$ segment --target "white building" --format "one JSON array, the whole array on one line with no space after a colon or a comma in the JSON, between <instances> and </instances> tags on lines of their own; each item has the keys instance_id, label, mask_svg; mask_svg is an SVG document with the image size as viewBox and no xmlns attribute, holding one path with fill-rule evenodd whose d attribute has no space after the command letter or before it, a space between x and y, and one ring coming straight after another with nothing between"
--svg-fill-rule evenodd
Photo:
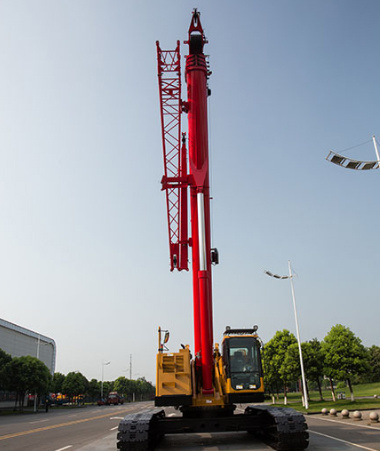
<instances>
[{"instance_id":1,"label":"white building","mask_svg":"<svg viewBox=\"0 0 380 451\"><path fill-rule=\"evenodd\" d=\"M13 357L19 357L28 355L39 358L49 369L52 375L55 370L56 350L56 345L54 340L50 338L2 319L0 317L0 348Z\"/></svg>"}]
</instances>

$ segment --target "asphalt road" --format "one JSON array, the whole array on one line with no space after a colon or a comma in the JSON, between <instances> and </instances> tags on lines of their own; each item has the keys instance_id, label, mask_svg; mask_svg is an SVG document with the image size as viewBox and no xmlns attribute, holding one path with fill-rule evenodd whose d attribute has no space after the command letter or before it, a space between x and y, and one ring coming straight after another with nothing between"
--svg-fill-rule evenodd
<instances>
[{"instance_id":1,"label":"asphalt road","mask_svg":"<svg viewBox=\"0 0 380 451\"><path fill-rule=\"evenodd\" d=\"M116 442L117 428L120 420L126 414L152 407L152 403L145 402L116 406L89 407L76 409L54 409L47 413L43 412L19 416L0 416L0 449L12 451L36 450L41 451L116 451ZM356 422L352 419L346 420L318 415L309 415L306 420L309 426L310 442L308 450L313 451L329 450L340 451L356 451L360 450L375 451L380 451L380 423L372 424L366 419L360 422ZM233 450L237 451L250 450L271 450L246 432L241 433L193 434L183 434L167 436L162 440L156 450L183 450L187 451L202 450L214 451L219 450ZM175 414L175 410L167 409L167 415Z\"/></svg>"},{"instance_id":2,"label":"asphalt road","mask_svg":"<svg viewBox=\"0 0 380 451\"><path fill-rule=\"evenodd\" d=\"M369 420L365 420L358 422L351 419L346 420L339 418L333 418L320 415L308 415L307 420L310 437L310 444L309 449L312 450L326 449L324 450L335 449L340 443L341 447L336 449L351 450L355 450L364 449L369 451L380 450L380 423L373 424ZM326 444L323 447L319 444ZM334 442L334 448L331 446Z\"/></svg>"},{"instance_id":3,"label":"asphalt road","mask_svg":"<svg viewBox=\"0 0 380 451\"><path fill-rule=\"evenodd\" d=\"M63 408L50 409L49 413L41 412L34 414L29 414L13 416L0 416L0 449L16 451L40 451L77 450L102 438L111 434L113 438L113 451L116 449L116 431L120 420L128 413L145 409L152 406L151 402L144 402L115 406L97 406L71 409Z\"/></svg>"}]
</instances>

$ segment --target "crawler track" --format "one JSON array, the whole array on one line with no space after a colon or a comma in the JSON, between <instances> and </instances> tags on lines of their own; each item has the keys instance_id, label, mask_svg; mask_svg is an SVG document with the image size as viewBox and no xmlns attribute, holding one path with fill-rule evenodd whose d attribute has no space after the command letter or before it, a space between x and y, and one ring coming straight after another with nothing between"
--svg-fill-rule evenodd
<instances>
[{"instance_id":1,"label":"crawler track","mask_svg":"<svg viewBox=\"0 0 380 451\"><path fill-rule=\"evenodd\" d=\"M266 406L250 406L245 409L245 414L252 417L253 428L248 430L274 449L280 451L295 451L307 449L309 443L308 439L309 435L307 431L307 425L304 416L300 413L290 408L281 408ZM260 425L259 429L256 425Z\"/></svg>"},{"instance_id":2,"label":"crawler track","mask_svg":"<svg viewBox=\"0 0 380 451\"><path fill-rule=\"evenodd\" d=\"M144 451L153 450L162 436L166 434L241 431L249 431L277 451L299 451L308 448L308 437L307 426L304 416L300 413L292 409L266 406L248 406L243 414L223 416L200 416L195 418L183 417L166 417L163 409L152 409L137 413L128 415L120 422L117 437L118 441L117 448L123 451Z\"/></svg>"},{"instance_id":3,"label":"crawler track","mask_svg":"<svg viewBox=\"0 0 380 451\"><path fill-rule=\"evenodd\" d=\"M162 435L157 428L158 419L166 417L163 409L150 409L138 413L126 415L123 420L119 424L117 438L118 441L117 446L118 449L124 451L145 451L154 449L154 448Z\"/></svg>"}]
</instances>

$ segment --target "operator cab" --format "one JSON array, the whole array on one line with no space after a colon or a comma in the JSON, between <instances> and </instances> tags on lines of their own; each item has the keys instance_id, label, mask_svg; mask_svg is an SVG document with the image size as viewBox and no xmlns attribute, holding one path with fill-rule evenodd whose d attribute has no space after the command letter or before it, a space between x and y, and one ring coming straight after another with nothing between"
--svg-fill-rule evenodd
<instances>
[{"instance_id":1,"label":"operator cab","mask_svg":"<svg viewBox=\"0 0 380 451\"><path fill-rule=\"evenodd\" d=\"M228 327L224 333L222 348L222 357L226 375L226 391L228 396L229 402L260 402L264 400L263 377L260 354L260 349L261 345L258 337L256 333L257 326L251 329L232 329Z\"/></svg>"}]
</instances>

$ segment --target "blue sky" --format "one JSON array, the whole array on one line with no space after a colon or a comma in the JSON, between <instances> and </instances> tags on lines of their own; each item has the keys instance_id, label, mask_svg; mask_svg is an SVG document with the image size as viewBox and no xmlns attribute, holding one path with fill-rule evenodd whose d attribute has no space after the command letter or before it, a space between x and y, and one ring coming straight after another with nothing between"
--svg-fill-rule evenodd
<instances>
[{"instance_id":1,"label":"blue sky","mask_svg":"<svg viewBox=\"0 0 380 451\"><path fill-rule=\"evenodd\" d=\"M156 331L159 325L171 330L170 350L193 341L191 277L190 273L170 273L164 193L159 190L163 171L155 41L167 50L186 39L193 7L198 7L209 44L205 47L213 73L210 79L209 119L212 178L213 245L219 249L221 264L214 269L214 338L220 342L224 326L247 327L257 323L264 342L284 327L295 333L289 282L267 278L263 269L286 274L289 259L298 275L295 285L302 340L322 339L337 322L350 327L366 346L379 343L378 322L380 315L378 282L380 246L377 232L380 222L378 203L380 171L357 172L337 167L324 160L330 148L353 158L372 160L375 156L372 143L344 151L380 133L378 75L379 3L375 1L332 0L328 2L296 0L276 1L190 1L65 0L6 0L0 3L0 317L54 338L57 343L57 372L80 371L89 378L101 378L101 362L112 361L105 369L106 380L129 374L129 355L133 354L133 377L155 378Z\"/></svg>"}]
</instances>

